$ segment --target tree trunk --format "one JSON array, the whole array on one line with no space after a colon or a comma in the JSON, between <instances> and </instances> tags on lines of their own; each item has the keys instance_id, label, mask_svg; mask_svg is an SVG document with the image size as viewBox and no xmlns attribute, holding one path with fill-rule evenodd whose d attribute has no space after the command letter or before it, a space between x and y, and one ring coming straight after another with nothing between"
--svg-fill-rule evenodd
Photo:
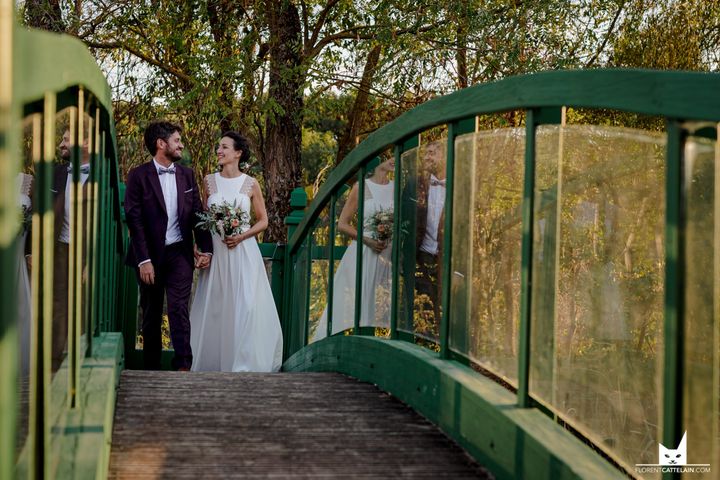
<instances>
[{"instance_id":1,"label":"tree trunk","mask_svg":"<svg viewBox=\"0 0 720 480\"><path fill-rule=\"evenodd\" d=\"M301 26L298 10L291 0L267 0L266 5L270 38L269 54L270 58L269 99L275 104L274 112L268 114L266 122L266 149L263 161L264 176L267 195L266 201L269 220L269 226L263 239L267 242L283 241L287 238L284 219L290 212L289 200L291 191L301 183L301 149L303 109L302 85L304 77L301 70Z\"/></svg>"},{"instance_id":2,"label":"tree trunk","mask_svg":"<svg viewBox=\"0 0 720 480\"><path fill-rule=\"evenodd\" d=\"M27 26L40 29L56 32L64 32L66 28L62 18L59 0L27 0L25 3L25 19Z\"/></svg>"},{"instance_id":3,"label":"tree trunk","mask_svg":"<svg viewBox=\"0 0 720 480\"><path fill-rule=\"evenodd\" d=\"M381 45L376 44L369 53L364 69L361 81L348 121L338 145L338 151L335 163L339 164L355 145L355 139L361 131L369 106L369 92L380 57L381 49Z\"/></svg>"},{"instance_id":4,"label":"tree trunk","mask_svg":"<svg viewBox=\"0 0 720 480\"><path fill-rule=\"evenodd\" d=\"M448 5L448 17L456 27L455 30L455 59L457 76L455 80L457 89L462 89L467 87L469 83L468 77L467 54L468 34L469 26L468 24L471 11L467 0L459 0Z\"/></svg>"},{"instance_id":5,"label":"tree trunk","mask_svg":"<svg viewBox=\"0 0 720 480\"><path fill-rule=\"evenodd\" d=\"M457 36L457 49L456 53L457 73L458 74L457 83L458 89L462 89L468 87L469 83L468 79L467 60L467 17L462 16L458 21L456 34Z\"/></svg>"}]
</instances>

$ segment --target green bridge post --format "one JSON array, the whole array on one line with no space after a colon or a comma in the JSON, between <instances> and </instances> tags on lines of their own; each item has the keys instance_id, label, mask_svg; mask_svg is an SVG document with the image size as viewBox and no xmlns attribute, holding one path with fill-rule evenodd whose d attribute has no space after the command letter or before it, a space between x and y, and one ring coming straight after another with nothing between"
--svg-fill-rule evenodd
<instances>
[{"instance_id":1,"label":"green bridge post","mask_svg":"<svg viewBox=\"0 0 720 480\"><path fill-rule=\"evenodd\" d=\"M281 317L281 327L285 337L283 342L284 348L284 358L286 358L292 353L304 345L304 341L302 337L303 326L298 322L292 322L293 314L292 308L293 300L292 282L294 273L294 262L290 261L296 253L285 247L284 271L285 273L284 279L282 316ZM307 194L304 189L298 187L291 192L290 201L291 212L284 220L285 225L287 225L287 238L290 239L295 232L296 228L302 221L304 217L304 211L307 206Z\"/></svg>"}]
</instances>

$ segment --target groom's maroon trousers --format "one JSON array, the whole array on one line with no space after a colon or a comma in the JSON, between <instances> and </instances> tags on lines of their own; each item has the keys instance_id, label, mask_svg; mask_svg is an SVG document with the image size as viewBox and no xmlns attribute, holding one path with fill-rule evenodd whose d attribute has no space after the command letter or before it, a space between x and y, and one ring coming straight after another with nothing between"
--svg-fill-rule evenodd
<instances>
[{"instance_id":1,"label":"groom's maroon trousers","mask_svg":"<svg viewBox=\"0 0 720 480\"><path fill-rule=\"evenodd\" d=\"M192 354L190 346L190 325L188 307L191 291L193 272L193 264L182 251L182 243L165 246L163 258L157 264L153 262L155 273L155 283L150 285L143 283L138 276L140 271L136 270L140 291L140 304L143 312L142 323L144 364L146 369L160 369L161 363L162 339L161 325L165 293L167 297L167 310L172 343L175 354L172 365L174 369L190 368L192 363Z\"/></svg>"},{"instance_id":2,"label":"groom's maroon trousers","mask_svg":"<svg viewBox=\"0 0 720 480\"><path fill-rule=\"evenodd\" d=\"M145 369L159 369L162 349L161 325L164 299L167 294L168 319L175 356L172 363L173 369L190 368L192 361L190 342L189 301L192 283L194 261L193 250L193 232L200 251L212 253L212 241L209 233L195 227L198 221L196 214L203 210L192 169L176 164L175 176L178 201L178 221L183 241L165 246L165 241L168 219L162 190L154 163L150 161L130 171L128 175L125 202L126 218L130 235L130 245L125 263L136 269L140 291L140 300L142 311L143 353ZM155 282L152 286L140 281L138 263L146 259L151 259L155 274Z\"/></svg>"}]
</instances>

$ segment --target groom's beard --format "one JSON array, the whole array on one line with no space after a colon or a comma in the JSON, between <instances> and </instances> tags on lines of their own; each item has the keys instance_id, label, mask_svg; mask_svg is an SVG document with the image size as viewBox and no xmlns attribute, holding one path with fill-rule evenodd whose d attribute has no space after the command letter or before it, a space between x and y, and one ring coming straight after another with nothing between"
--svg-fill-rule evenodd
<instances>
[{"instance_id":1,"label":"groom's beard","mask_svg":"<svg viewBox=\"0 0 720 480\"><path fill-rule=\"evenodd\" d=\"M169 159L174 163L180 161L182 158L182 151L174 151L168 155Z\"/></svg>"}]
</instances>

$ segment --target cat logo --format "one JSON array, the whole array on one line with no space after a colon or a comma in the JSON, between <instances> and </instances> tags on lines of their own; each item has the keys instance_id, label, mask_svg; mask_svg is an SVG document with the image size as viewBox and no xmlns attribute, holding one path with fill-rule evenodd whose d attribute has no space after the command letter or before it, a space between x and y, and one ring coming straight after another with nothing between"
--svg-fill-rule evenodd
<instances>
[{"instance_id":1,"label":"cat logo","mask_svg":"<svg viewBox=\"0 0 720 480\"><path fill-rule=\"evenodd\" d=\"M689 464L687 452L687 432L684 432L683 436L677 447L672 449L658 443L658 450L659 464L636 464L636 473L710 473L710 464Z\"/></svg>"},{"instance_id":2,"label":"cat logo","mask_svg":"<svg viewBox=\"0 0 720 480\"><path fill-rule=\"evenodd\" d=\"M663 466L682 466L687 465L687 456L686 439L687 433L685 431L680 443L676 449L670 449L661 444L660 443L658 448L659 464Z\"/></svg>"}]
</instances>

